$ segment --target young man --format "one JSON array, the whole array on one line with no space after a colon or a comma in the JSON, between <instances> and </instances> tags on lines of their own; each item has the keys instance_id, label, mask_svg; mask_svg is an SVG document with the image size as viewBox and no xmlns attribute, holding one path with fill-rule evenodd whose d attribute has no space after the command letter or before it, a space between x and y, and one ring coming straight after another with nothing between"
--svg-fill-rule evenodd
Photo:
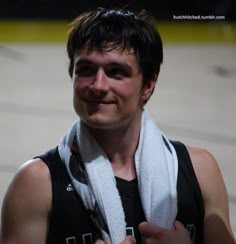
<instances>
[{"instance_id":1,"label":"young man","mask_svg":"<svg viewBox=\"0 0 236 244\"><path fill-rule=\"evenodd\" d=\"M7 191L2 208L1 244L39 244L48 243L52 244L101 243L131 243L186 244L194 243L215 244L235 243L230 226L227 195L224 183L215 159L205 150L185 146L181 143L169 141L160 131L151 117L143 108L153 92L163 58L161 37L143 12L136 14L127 10L99 9L94 11L84 13L75 20L69 33L67 48L70 61L69 70L73 85L73 102L78 119L62 139L58 147L24 164L17 173Z\"/></svg>"}]
</instances>

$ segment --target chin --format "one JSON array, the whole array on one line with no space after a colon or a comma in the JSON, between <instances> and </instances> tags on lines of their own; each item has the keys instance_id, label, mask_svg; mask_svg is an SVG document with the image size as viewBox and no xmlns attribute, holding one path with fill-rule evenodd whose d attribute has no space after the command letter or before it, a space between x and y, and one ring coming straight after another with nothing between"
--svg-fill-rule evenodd
<instances>
[{"instance_id":1,"label":"chin","mask_svg":"<svg viewBox=\"0 0 236 244\"><path fill-rule=\"evenodd\" d=\"M95 117L97 118L81 118L86 125L91 128L98 129L111 129L115 127L116 127L117 122L114 121L110 119L104 118L99 118Z\"/></svg>"}]
</instances>

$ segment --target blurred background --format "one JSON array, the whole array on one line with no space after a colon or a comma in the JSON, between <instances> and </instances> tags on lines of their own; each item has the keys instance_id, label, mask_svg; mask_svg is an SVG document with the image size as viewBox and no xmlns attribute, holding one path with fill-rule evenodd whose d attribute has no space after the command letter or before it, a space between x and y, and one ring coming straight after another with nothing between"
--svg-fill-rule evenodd
<instances>
[{"instance_id":1,"label":"blurred background","mask_svg":"<svg viewBox=\"0 0 236 244\"><path fill-rule=\"evenodd\" d=\"M126 7L137 10L144 8L150 12L155 18L157 27L163 39L164 45L164 60L155 92L147 105L147 109L152 113L162 131L171 139L181 141L189 145L206 148L216 157L222 172L228 191L230 206L230 217L233 230L236 236L236 163L235 159L236 141L236 0L197 0L121 1L35 0L1 0L0 5L0 153L0 207L7 188L13 176L17 170L24 162L57 145L61 137L76 118L72 106L72 96L70 78L68 74L68 61L66 51L66 40L70 22L81 12L96 7Z\"/></svg>"},{"instance_id":2,"label":"blurred background","mask_svg":"<svg viewBox=\"0 0 236 244\"><path fill-rule=\"evenodd\" d=\"M1 0L0 16L3 18L10 18L53 19L71 19L78 15L82 11L96 7L121 7L128 6L136 9L145 8L155 16L160 19L165 20L172 20L172 16L182 14L187 15L218 15L225 16L227 20L235 20L236 16L235 9L236 3L232 0L180 0L176 1L172 0L147 1L139 0L128 0L114 1L104 0L100 1L90 0L85 1L83 0L49 0Z\"/></svg>"}]
</instances>

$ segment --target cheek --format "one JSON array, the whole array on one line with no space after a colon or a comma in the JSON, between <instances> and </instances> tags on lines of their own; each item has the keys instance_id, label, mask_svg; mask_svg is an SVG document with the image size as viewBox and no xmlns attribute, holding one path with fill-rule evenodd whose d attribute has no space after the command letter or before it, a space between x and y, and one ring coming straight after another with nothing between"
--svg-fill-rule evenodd
<instances>
[{"instance_id":1,"label":"cheek","mask_svg":"<svg viewBox=\"0 0 236 244\"><path fill-rule=\"evenodd\" d=\"M81 84L82 83L78 81L80 80L74 78L72 82L73 86L73 89L76 90L80 88Z\"/></svg>"},{"instance_id":2,"label":"cheek","mask_svg":"<svg viewBox=\"0 0 236 244\"><path fill-rule=\"evenodd\" d=\"M74 109L77 110L79 106L79 99L78 95L79 93L74 90L73 93L73 101Z\"/></svg>"},{"instance_id":3,"label":"cheek","mask_svg":"<svg viewBox=\"0 0 236 244\"><path fill-rule=\"evenodd\" d=\"M85 106L82 101L81 94L83 94L83 93L79 91L74 89L73 94L73 106L74 110L78 116L81 116L81 112L83 114L84 109L85 111Z\"/></svg>"},{"instance_id":4,"label":"cheek","mask_svg":"<svg viewBox=\"0 0 236 244\"><path fill-rule=\"evenodd\" d=\"M127 86L121 89L117 90L117 93L118 95L124 103L125 105L130 106L134 105L135 106L140 103L142 99L141 96L141 87L140 89L133 84L129 85L131 86Z\"/></svg>"},{"instance_id":5,"label":"cheek","mask_svg":"<svg viewBox=\"0 0 236 244\"><path fill-rule=\"evenodd\" d=\"M87 89L87 85L86 85L87 83L86 82L82 82L79 80L74 79L72 84L73 86L73 90L74 96L80 96L80 94L84 94L84 93Z\"/></svg>"},{"instance_id":6,"label":"cheek","mask_svg":"<svg viewBox=\"0 0 236 244\"><path fill-rule=\"evenodd\" d=\"M74 107L78 102L78 100L81 93L79 87L78 86L73 84L73 99Z\"/></svg>"},{"instance_id":7,"label":"cheek","mask_svg":"<svg viewBox=\"0 0 236 244\"><path fill-rule=\"evenodd\" d=\"M81 94L84 94L83 89L81 86L81 84L77 81L74 80L73 83L73 103L75 110L78 110L78 108L80 105L80 100Z\"/></svg>"}]
</instances>

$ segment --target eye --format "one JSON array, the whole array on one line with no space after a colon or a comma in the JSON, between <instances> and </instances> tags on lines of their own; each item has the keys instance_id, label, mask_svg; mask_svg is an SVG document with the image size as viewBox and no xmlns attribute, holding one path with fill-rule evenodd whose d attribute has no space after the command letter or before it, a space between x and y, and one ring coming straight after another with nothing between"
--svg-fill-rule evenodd
<instances>
[{"instance_id":1,"label":"eye","mask_svg":"<svg viewBox=\"0 0 236 244\"><path fill-rule=\"evenodd\" d=\"M128 77L129 76L128 72L124 69L117 67L111 67L113 68L108 68L110 69L106 70L106 73L109 77L117 79L121 79L125 77Z\"/></svg>"},{"instance_id":2,"label":"eye","mask_svg":"<svg viewBox=\"0 0 236 244\"><path fill-rule=\"evenodd\" d=\"M96 72L96 68L94 66L90 65L79 65L81 66L77 66L75 70L75 74L78 76L83 77L88 77L93 76Z\"/></svg>"}]
</instances>

